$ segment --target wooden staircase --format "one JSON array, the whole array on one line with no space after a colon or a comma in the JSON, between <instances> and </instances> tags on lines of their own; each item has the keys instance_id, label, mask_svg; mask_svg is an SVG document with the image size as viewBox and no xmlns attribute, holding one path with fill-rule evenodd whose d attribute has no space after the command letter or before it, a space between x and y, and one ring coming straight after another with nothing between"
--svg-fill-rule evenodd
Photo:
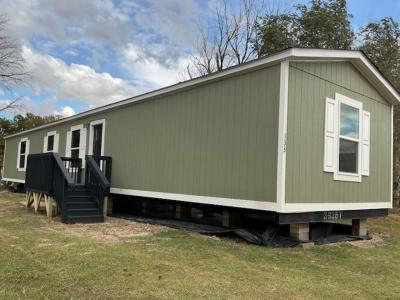
<instances>
[{"instance_id":1,"label":"wooden staircase","mask_svg":"<svg viewBox=\"0 0 400 300\"><path fill-rule=\"evenodd\" d=\"M67 214L66 212L67 218L66 223L91 223L102 222L104 221L103 210L99 205L95 198L91 195L91 191L84 185L75 185L73 190L67 191L65 200L66 204Z\"/></svg>"},{"instance_id":2,"label":"wooden staircase","mask_svg":"<svg viewBox=\"0 0 400 300\"><path fill-rule=\"evenodd\" d=\"M87 155L85 158L85 171L84 182L81 184L82 170L82 162L80 159L62 158L56 153L41 153L37 154L28 155L25 182L25 188L28 193L33 192L55 199L61 211L61 220L65 223L91 223L104 221L104 201L110 192L111 168L111 157L103 156L99 157L95 157Z\"/></svg>"}]
</instances>

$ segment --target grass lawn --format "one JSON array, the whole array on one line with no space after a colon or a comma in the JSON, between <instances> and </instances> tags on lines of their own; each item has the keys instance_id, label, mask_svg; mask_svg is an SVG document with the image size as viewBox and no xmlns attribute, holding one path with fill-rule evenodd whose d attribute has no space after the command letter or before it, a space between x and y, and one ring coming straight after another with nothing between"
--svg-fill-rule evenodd
<instances>
[{"instance_id":1,"label":"grass lawn","mask_svg":"<svg viewBox=\"0 0 400 300\"><path fill-rule=\"evenodd\" d=\"M322 299L349 299L353 298L372 299L382 298L387 299L400 298L400 213L394 210L388 218L369 221L369 228L377 237L375 242L318 246L308 249L297 248L283 249L256 246L228 239L220 239L184 231L167 229L160 226L141 224L123 220L108 219L107 223L86 225L63 225L57 219L49 220L42 214L35 215L32 209L22 207L23 195L0 190L0 299L126 299L133 298L156 299L220 298L231 299Z\"/></svg>"}]
</instances>

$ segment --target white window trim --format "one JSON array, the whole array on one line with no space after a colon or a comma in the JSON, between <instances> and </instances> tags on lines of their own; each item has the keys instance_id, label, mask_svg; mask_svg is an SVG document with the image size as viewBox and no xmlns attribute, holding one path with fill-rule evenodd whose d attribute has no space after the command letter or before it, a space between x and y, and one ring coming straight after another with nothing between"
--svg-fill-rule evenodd
<instances>
[{"instance_id":1,"label":"white window trim","mask_svg":"<svg viewBox=\"0 0 400 300\"><path fill-rule=\"evenodd\" d=\"M56 132L58 131L49 131L44 138L43 151L43 153L52 152L57 153L59 148L59 134ZM48 151L47 149L48 145L48 139L50 136L54 136L54 139L53 150Z\"/></svg>"},{"instance_id":2,"label":"white window trim","mask_svg":"<svg viewBox=\"0 0 400 300\"><path fill-rule=\"evenodd\" d=\"M71 157L71 151L74 150L78 149L79 151L79 156L82 160L82 168L85 168L85 164L86 144L86 129L83 124L78 124L80 125L75 125L70 127L70 129L67 133L66 138L66 143L65 156L67 157ZM71 148L68 144L68 136L70 136L72 140L72 132L77 130L81 131L80 132L80 143L79 147Z\"/></svg>"},{"instance_id":3,"label":"white window trim","mask_svg":"<svg viewBox=\"0 0 400 300\"><path fill-rule=\"evenodd\" d=\"M18 171L26 171L27 161L27 156L29 155L29 151L30 141L28 138L23 138L19 141L18 145L17 162L16 166ZM19 165L20 160L20 156L21 144L22 142L26 142L25 154L24 168L20 168L20 163Z\"/></svg>"},{"instance_id":4,"label":"white window trim","mask_svg":"<svg viewBox=\"0 0 400 300\"><path fill-rule=\"evenodd\" d=\"M361 182L362 177L361 170L361 166L362 162L361 153L362 126L363 108L362 102L357 101L353 99L335 92L335 98L337 102L338 109L336 110L337 114L336 118L338 123L337 137L336 148L337 146L336 157L336 164L334 172L334 180L340 181ZM359 110L359 130L358 139L351 138L340 135L340 111L342 103L355 108ZM357 154L357 173L340 172L339 168L340 140L341 138L346 140L353 141L358 143Z\"/></svg>"},{"instance_id":5,"label":"white window trim","mask_svg":"<svg viewBox=\"0 0 400 300\"><path fill-rule=\"evenodd\" d=\"M102 124L102 137L101 154L103 157L104 153L105 134L105 129L106 123L105 119L101 119L99 120L98 120L90 122L89 129L90 127L89 138L89 148L88 153L89 155L93 155L93 142L94 136L93 131L95 130L92 128L96 125Z\"/></svg>"}]
</instances>

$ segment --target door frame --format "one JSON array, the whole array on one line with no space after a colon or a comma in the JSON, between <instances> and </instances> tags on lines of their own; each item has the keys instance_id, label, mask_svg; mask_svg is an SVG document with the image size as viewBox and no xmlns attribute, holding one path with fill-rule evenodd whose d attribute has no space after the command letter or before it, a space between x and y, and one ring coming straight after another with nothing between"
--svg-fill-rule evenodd
<instances>
[{"instance_id":1,"label":"door frame","mask_svg":"<svg viewBox=\"0 0 400 300\"><path fill-rule=\"evenodd\" d=\"M97 120L90 122L89 127L90 128L89 133L89 148L88 153L89 155L93 155L93 148L94 130L94 126L97 125L102 124L102 134L101 153L102 157L104 154L105 133L105 126L106 124L105 119L99 119L101 120Z\"/></svg>"}]
</instances>

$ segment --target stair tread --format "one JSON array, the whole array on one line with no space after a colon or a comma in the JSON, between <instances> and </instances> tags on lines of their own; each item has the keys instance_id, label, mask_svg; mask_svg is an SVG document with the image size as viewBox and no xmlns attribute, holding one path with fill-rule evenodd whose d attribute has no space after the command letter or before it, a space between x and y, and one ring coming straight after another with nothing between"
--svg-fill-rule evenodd
<instances>
[{"instance_id":1,"label":"stair tread","mask_svg":"<svg viewBox=\"0 0 400 300\"><path fill-rule=\"evenodd\" d=\"M67 208L68 211L100 211L100 209L98 208Z\"/></svg>"}]
</instances>

